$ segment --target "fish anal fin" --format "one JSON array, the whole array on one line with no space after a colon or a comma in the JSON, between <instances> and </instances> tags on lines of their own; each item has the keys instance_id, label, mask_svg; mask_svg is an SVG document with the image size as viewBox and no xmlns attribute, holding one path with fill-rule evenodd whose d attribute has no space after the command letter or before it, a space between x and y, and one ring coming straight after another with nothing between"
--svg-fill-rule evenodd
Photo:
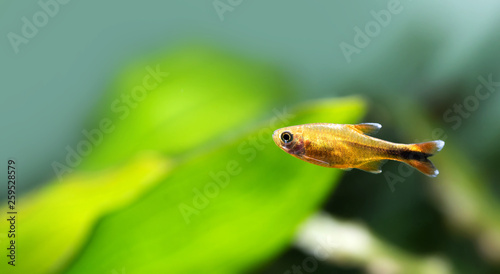
<instances>
[{"instance_id":1,"label":"fish anal fin","mask_svg":"<svg viewBox=\"0 0 500 274\"><path fill-rule=\"evenodd\" d=\"M376 161L372 161L361 164L355 167L355 168L363 170L368 172L377 174L382 172L381 167L387 160L374 160Z\"/></svg>"},{"instance_id":2,"label":"fish anal fin","mask_svg":"<svg viewBox=\"0 0 500 274\"><path fill-rule=\"evenodd\" d=\"M375 134L380 130L382 126L380 124L376 123L360 123L362 124L358 124L352 125L350 126L359 132L364 134L371 135Z\"/></svg>"}]
</instances>

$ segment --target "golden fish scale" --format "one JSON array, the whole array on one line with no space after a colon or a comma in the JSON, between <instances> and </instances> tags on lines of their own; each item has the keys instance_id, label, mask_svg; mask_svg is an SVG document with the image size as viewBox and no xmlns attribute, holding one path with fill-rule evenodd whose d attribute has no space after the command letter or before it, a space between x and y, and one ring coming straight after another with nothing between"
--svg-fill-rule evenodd
<instances>
[{"instance_id":1,"label":"golden fish scale","mask_svg":"<svg viewBox=\"0 0 500 274\"><path fill-rule=\"evenodd\" d=\"M347 125L316 124L314 125L304 125L303 131L303 135L305 147L305 157L300 157L304 160L309 161L307 157L329 163L322 166L343 168L354 167L369 162L386 159L391 160L397 160L401 159L389 151L398 151L407 147L403 144L397 144L378 139L359 132Z\"/></svg>"}]
</instances>

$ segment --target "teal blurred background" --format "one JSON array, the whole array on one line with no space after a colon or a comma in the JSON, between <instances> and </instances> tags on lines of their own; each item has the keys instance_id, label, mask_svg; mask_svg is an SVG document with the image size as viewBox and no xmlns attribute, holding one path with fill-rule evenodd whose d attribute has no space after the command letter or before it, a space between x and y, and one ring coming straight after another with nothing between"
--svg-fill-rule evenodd
<instances>
[{"instance_id":1,"label":"teal blurred background","mask_svg":"<svg viewBox=\"0 0 500 274\"><path fill-rule=\"evenodd\" d=\"M34 195L56 178L52 163L65 161L67 145L74 146L82 139L82 130L100 119L103 109L129 71L157 58L176 59L179 64L197 52L229 59L227 66L248 64L249 77L240 83L265 87L275 98L250 119L242 122L232 134L246 133L258 120L271 117L273 109L323 98L359 95L367 105L366 116L348 118L358 122L378 122L384 126L377 138L406 143L435 139L447 139L443 154L435 155L435 163L442 173L437 179L429 179L416 172L400 181L390 181L388 177L355 171L344 173L335 189L310 204L341 220L359 222L385 243L416 257L439 255L453 273L500 273L500 226L498 172L500 99L498 83L500 79L500 3L496 1L344 1L148 1L69 1L66 5L58 4L58 10L27 44L19 44L17 53L9 39L9 33L21 34L24 16L30 18L43 8L35 1L0 1L0 32L3 36L0 53L2 84L0 147L3 161L14 157L18 162L17 196ZM270 251L237 271L257 273L285 273L294 265L300 265L310 255L290 238L285 248ZM399 12L391 14L390 21L356 53L346 57L341 43L356 45L357 27L364 30L366 25L375 21L373 12L378 13L393 4L399 6ZM319 261L314 273L383 273L388 269L373 267L368 260L345 263L342 258L331 261ZM213 67L213 81L230 82L231 75L218 73L218 58L207 57L206 62L196 63L209 71ZM493 90L486 100L477 99L476 89L485 83L483 79L493 79ZM387 163L383 170L401 176L398 163ZM219 15L214 3L223 3L231 9ZM81 166L83 172L99 170L89 162ZM0 189L2 206L6 196L6 182ZM76 267L90 260L85 257L76 263L64 262ZM461 115L455 104L468 104ZM201 117L206 114L193 107L192 113ZM122 135L120 147L127 146L127 136ZM249 88L241 98L251 97L253 90ZM247 75L241 67L234 75ZM190 83L189 68L183 81ZM178 156L183 153L169 151L168 156ZM230 102L241 97L236 91ZM216 99L224 102L228 97L221 96ZM213 136L209 145L218 144ZM125 273L136 273L130 266ZM121 273L121 266L116 266L117 273Z\"/></svg>"}]
</instances>

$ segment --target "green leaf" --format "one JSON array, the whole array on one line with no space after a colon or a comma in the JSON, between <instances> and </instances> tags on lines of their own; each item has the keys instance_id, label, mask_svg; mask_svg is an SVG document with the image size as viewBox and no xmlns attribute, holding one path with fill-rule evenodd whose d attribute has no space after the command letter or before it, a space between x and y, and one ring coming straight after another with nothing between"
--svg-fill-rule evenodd
<instances>
[{"instance_id":1,"label":"green leaf","mask_svg":"<svg viewBox=\"0 0 500 274\"><path fill-rule=\"evenodd\" d=\"M269 112L274 107L284 105L294 97L274 68L254 60L245 60L205 47L184 47L167 56L154 56L138 62L120 76L118 81L106 97L103 104L93 116L93 121L87 130L98 129L102 120L111 121L110 132L106 134L79 168L84 170L97 169L125 161L141 150L153 150L176 156L211 142L216 142L222 134L230 129L234 132L262 119L259 115Z\"/></svg>"},{"instance_id":2,"label":"green leaf","mask_svg":"<svg viewBox=\"0 0 500 274\"><path fill-rule=\"evenodd\" d=\"M24 235L17 245L23 256L15 270L22 272L48 273L66 269L72 272L108 272L125 267L129 272L233 272L251 268L283 249L290 241L297 225L315 210L328 193L340 172L307 164L287 155L274 145L270 135L278 127L307 122L354 123L364 114L364 103L358 98L323 100L308 104L296 110L297 116L291 119L282 107L291 97L274 71L261 64L236 59L208 50L184 49L159 63L171 73L153 90L124 116L110 105L124 94L131 93L144 78L144 66L155 68L156 63L148 61L125 74L94 116L94 121L88 131L95 129L104 121L110 120L113 131L104 135L74 174L20 199L19 234ZM198 191L202 193L218 186L217 194L206 198L207 205L194 204ZM230 171L229 182L223 187L217 184L211 172L222 178ZM195 213L189 216L182 215L180 205L184 211L190 206ZM161 157L143 151L161 152ZM268 122L258 123L274 115ZM1 228L8 230L4 221ZM173 156L175 161L165 161ZM275 229L271 236L269 227Z\"/></svg>"},{"instance_id":3,"label":"green leaf","mask_svg":"<svg viewBox=\"0 0 500 274\"><path fill-rule=\"evenodd\" d=\"M16 231L16 238L7 238L6 234L1 234L0 244L4 248L9 240L15 240L17 255L15 268L4 262L0 265L0 273L46 273L58 270L70 261L81 249L95 224L102 216L119 208L128 205L149 190L158 179L166 174L170 167L169 162L155 154L148 153L139 156L120 168L87 174L77 174L69 176L62 182L57 181L53 182L37 192L21 197L17 200ZM1 231L8 231L9 222L1 221L0 226ZM7 217L2 214L1 219L6 221Z\"/></svg>"},{"instance_id":4,"label":"green leaf","mask_svg":"<svg viewBox=\"0 0 500 274\"><path fill-rule=\"evenodd\" d=\"M86 129L89 142L93 144L92 153L84 158L84 163L76 168L75 174L50 183L44 188L27 196L21 196L20 218L22 239L18 244L18 248L23 251L23 264L15 269L30 272L51 272L60 269L70 262L88 239L97 221L104 215L131 203L157 182L157 178L167 173L160 166L165 159L146 159L130 162L146 151L153 151L172 156L189 157L190 153L199 153L208 147L219 146L230 136L237 135L260 120L275 107L286 103L291 97L283 86L283 82L273 69L262 63L241 59L204 47L188 47L175 51L171 55L149 58L133 65L119 79L112 90L107 94L103 104L94 113L92 122ZM158 85L139 99L137 92L151 85ZM164 78L158 78L164 70L170 73ZM8 240L1 234L1 243ZM54 215L54 219L39 217Z\"/></svg>"},{"instance_id":5,"label":"green leaf","mask_svg":"<svg viewBox=\"0 0 500 274\"><path fill-rule=\"evenodd\" d=\"M188 159L172 171L169 176L146 195L131 206L103 218L82 253L68 270L69 273L106 273L116 269L125 269L127 273L232 273L247 270L269 259L285 248L290 242L298 225L318 208L322 201L327 197L342 171L335 169L328 169L303 162L286 154L272 142L271 134L276 128L306 122L356 123L364 114L364 102L355 98L321 101L296 110L297 116L283 119L285 123L277 124L275 119L262 124L254 130L206 153Z\"/></svg>"}]
</instances>

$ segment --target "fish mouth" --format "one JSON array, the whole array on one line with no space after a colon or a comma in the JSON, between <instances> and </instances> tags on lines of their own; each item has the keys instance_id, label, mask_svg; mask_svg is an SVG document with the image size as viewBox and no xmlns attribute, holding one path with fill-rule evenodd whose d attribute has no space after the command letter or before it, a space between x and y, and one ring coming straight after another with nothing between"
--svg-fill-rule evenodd
<instances>
[{"instance_id":1,"label":"fish mouth","mask_svg":"<svg viewBox=\"0 0 500 274\"><path fill-rule=\"evenodd\" d=\"M278 129L274 131L272 135L273 137L274 138L279 135L279 131L281 130Z\"/></svg>"},{"instance_id":2,"label":"fish mouth","mask_svg":"<svg viewBox=\"0 0 500 274\"><path fill-rule=\"evenodd\" d=\"M281 147L279 137L279 130L275 130L272 135L273 140L277 146Z\"/></svg>"}]
</instances>

